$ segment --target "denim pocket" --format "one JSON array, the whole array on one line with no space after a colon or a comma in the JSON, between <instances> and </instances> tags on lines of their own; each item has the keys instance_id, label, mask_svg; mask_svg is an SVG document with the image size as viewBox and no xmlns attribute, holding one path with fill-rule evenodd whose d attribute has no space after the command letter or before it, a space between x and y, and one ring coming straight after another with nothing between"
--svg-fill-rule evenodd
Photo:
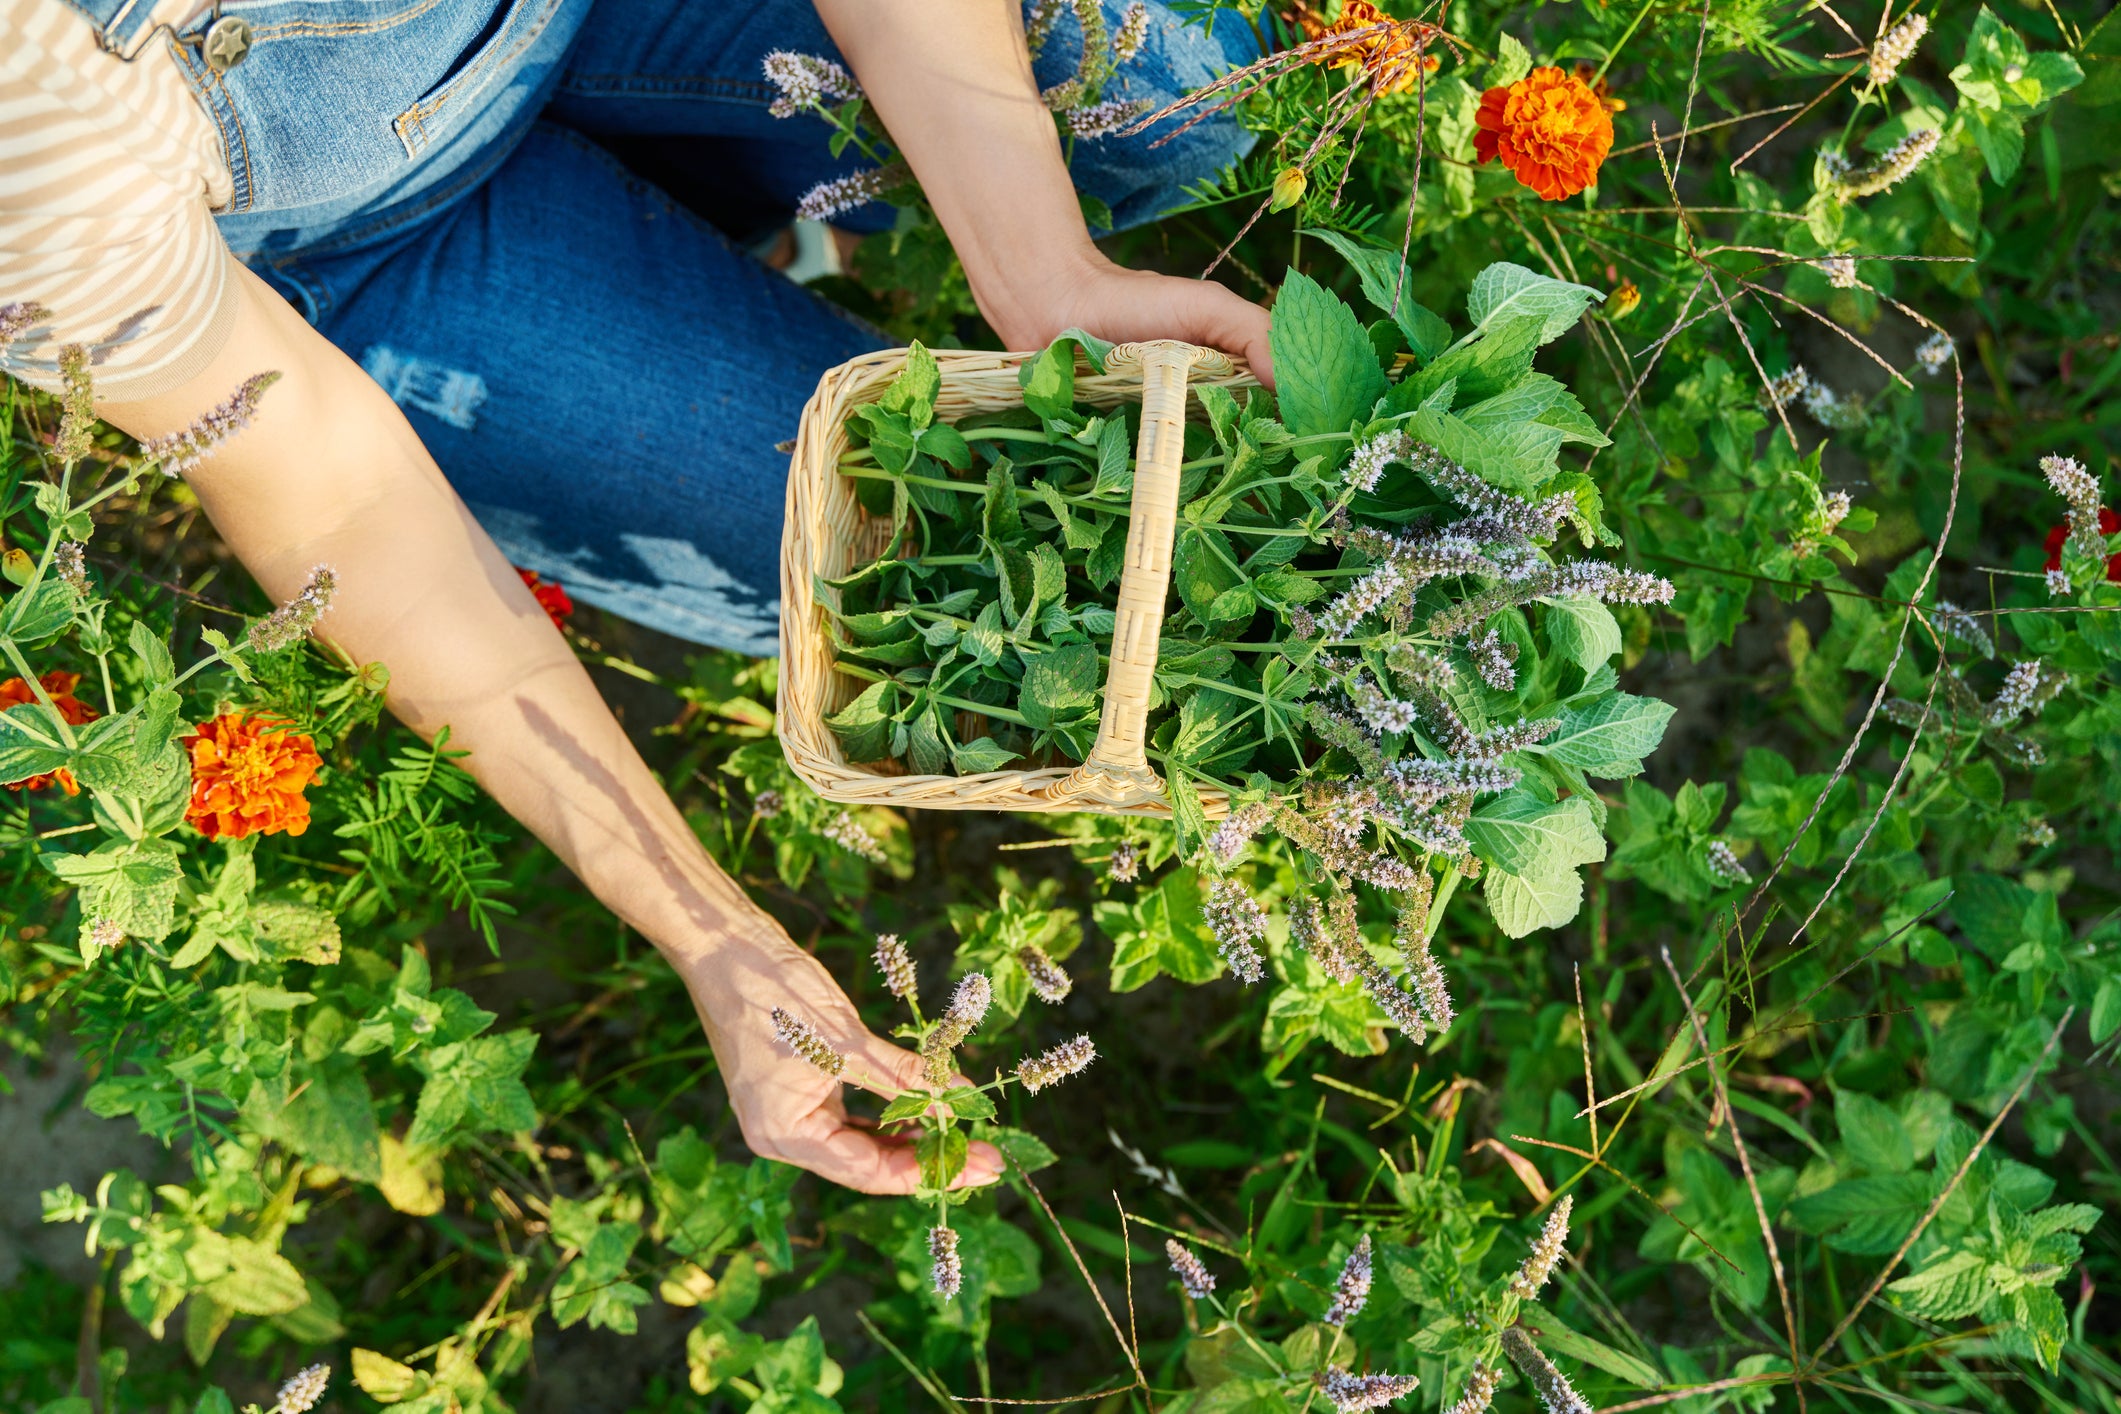
<instances>
[{"instance_id":1,"label":"denim pocket","mask_svg":"<svg viewBox=\"0 0 2121 1414\"><path fill-rule=\"evenodd\" d=\"M476 44L454 69L393 120L392 126L409 158L417 158L434 142L448 135L468 113L476 112L480 98L492 84L514 72L515 62L538 38L561 7L563 0L512 0L482 43Z\"/></svg>"}]
</instances>

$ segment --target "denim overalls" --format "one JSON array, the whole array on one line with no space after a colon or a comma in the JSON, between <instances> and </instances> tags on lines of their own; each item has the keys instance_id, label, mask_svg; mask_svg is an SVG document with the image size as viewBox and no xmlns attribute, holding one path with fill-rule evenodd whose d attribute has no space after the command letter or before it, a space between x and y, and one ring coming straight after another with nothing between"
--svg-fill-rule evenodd
<instances>
[{"instance_id":1,"label":"denim overalls","mask_svg":"<svg viewBox=\"0 0 2121 1414\"><path fill-rule=\"evenodd\" d=\"M635 173L645 152L688 199L778 224L811 185L864 164L832 159L821 119L773 119L761 59L774 48L839 57L808 0L227 0L177 33L180 61L223 141L236 195L217 223L232 250L391 393L478 520L516 563L561 580L576 597L684 639L756 653L774 652L785 459L779 452L822 370L883 343L876 331L763 265L717 228ZM1222 118L1152 152L1141 137L1076 143L1075 178L1126 226L1183 203L1180 186L1211 175L1244 152L1247 136ZM1153 0L1147 41L1107 95L1161 102L1257 55L1257 40L1236 14L1224 13L1212 38ZM108 48L135 50L150 0L64 0L96 23ZM1066 13L1035 65L1042 87L1074 71L1081 33ZM873 204L836 220L859 231L889 226L890 209ZM602 145L614 142L636 156L631 170ZM1101 0L1116 26L1127 0Z\"/></svg>"}]
</instances>

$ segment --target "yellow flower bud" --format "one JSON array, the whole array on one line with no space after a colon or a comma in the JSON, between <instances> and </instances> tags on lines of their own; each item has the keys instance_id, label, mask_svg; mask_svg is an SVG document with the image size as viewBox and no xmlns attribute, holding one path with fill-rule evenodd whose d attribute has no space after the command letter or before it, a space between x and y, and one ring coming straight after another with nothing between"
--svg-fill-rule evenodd
<instances>
[{"instance_id":1,"label":"yellow flower bud","mask_svg":"<svg viewBox=\"0 0 2121 1414\"><path fill-rule=\"evenodd\" d=\"M1277 212L1288 209L1301 200L1307 188L1307 175L1301 166L1292 166L1282 170L1277 176L1273 185L1269 210Z\"/></svg>"}]
</instances>

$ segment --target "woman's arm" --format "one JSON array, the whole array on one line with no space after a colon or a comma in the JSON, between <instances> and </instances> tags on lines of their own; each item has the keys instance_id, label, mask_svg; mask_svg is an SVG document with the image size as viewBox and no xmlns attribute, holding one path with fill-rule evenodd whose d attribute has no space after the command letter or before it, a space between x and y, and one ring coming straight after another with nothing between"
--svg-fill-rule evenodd
<instances>
[{"instance_id":1,"label":"woman's arm","mask_svg":"<svg viewBox=\"0 0 2121 1414\"><path fill-rule=\"evenodd\" d=\"M1102 255L1090 240L1052 118L1039 97L1015 0L815 0L817 9L921 184L954 244L979 307L1009 348L1038 348L1069 326L1115 340L1179 338L1243 355L1266 382L1271 380L1267 312L1217 283L1125 270Z\"/></svg>"},{"instance_id":2,"label":"woman's arm","mask_svg":"<svg viewBox=\"0 0 2121 1414\"><path fill-rule=\"evenodd\" d=\"M223 539L272 595L290 597L319 562L335 567L340 588L320 633L358 662L381 661L390 669L389 707L423 737L447 725L470 771L504 808L544 840L602 901L656 945L684 979L714 1048L746 1140L754 1150L867 1192L910 1192L918 1171L911 1150L847 1125L836 1084L773 1041L767 1014L777 1004L808 1017L849 1056L848 1080L889 1093L920 1078L919 1058L869 1033L832 977L713 863L615 720L566 643L447 483L396 406L376 384L251 274L242 270L235 331L213 364L183 388L153 400L99 409L114 424L143 439L185 427L253 372L282 370L252 425L187 477ZM967 1167L970 1182L994 1178L999 1156L982 1144Z\"/></svg>"}]
</instances>

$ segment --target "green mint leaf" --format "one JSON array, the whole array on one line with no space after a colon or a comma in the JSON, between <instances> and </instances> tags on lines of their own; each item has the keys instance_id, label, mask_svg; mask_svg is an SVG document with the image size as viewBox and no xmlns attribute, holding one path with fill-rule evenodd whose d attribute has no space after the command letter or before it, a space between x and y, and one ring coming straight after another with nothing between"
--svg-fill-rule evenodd
<instances>
[{"instance_id":1,"label":"green mint leaf","mask_svg":"<svg viewBox=\"0 0 2121 1414\"><path fill-rule=\"evenodd\" d=\"M1555 651L1588 670L1596 668L1621 651L1624 645L1621 629L1608 608L1597 599L1585 595L1546 600L1542 623L1549 643Z\"/></svg>"},{"instance_id":2,"label":"green mint leaf","mask_svg":"<svg viewBox=\"0 0 2121 1414\"><path fill-rule=\"evenodd\" d=\"M1617 779L1639 774L1642 759L1656 749L1675 708L1663 701L1617 692L1587 704L1564 709L1557 734L1529 750L1563 764L1577 767L1598 779Z\"/></svg>"},{"instance_id":3,"label":"green mint leaf","mask_svg":"<svg viewBox=\"0 0 2121 1414\"><path fill-rule=\"evenodd\" d=\"M1538 344L1549 343L1576 324L1591 300L1603 301L1603 293L1590 287L1554 279L1509 262L1499 262L1486 267L1475 279L1468 299L1468 314L1476 326L1468 340L1484 335L1492 326L1529 314L1541 320Z\"/></svg>"},{"instance_id":4,"label":"green mint leaf","mask_svg":"<svg viewBox=\"0 0 2121 1414\"><path fill-rule=\"evenodd\" d=\"M1481 82L1482 89L1508 86L1526 77L1532 68L1531 54L1522 43L1507 33L1501 33L1498 39L1496 60L1488 69Z\"/></svg>"},{"instance_id":5,"label":"green mint leaf","mask_svg":"<svg viewBox=\"0 0 2121 1414\"><path fill-rule=\"evenodd\" d=\"M1367 419L1376 401L1386 393L1387 383L1365 329L1345 303L1311 279L1291 269L1275 302L1270 338L1278 382L1278 399L1283 423L1297 437L1348 431L1351 425Z\"/></svg>"},{"instance_id":6,"label":"green mint leaf","mask_svg":"<svg viewBox=\"0 0 2121 1414\"><path fill-rule=\"evenodd\" d=\"M1440 355L1451 343L1448 323L1413 298L1408 281L1400 281L1400 253L1362 243L1339 231L1309 230L1304 233L1322 241L1345 258L1358 277L1363 294L1370 303L1390 317L1409 349L1424 363ZM1398 291L1396 305L1394 295L1395 285Z\"/></svg>"},{"instance_id":7,"label":"green mint leaf","mask_svg":"<svg viewBox=\"0 0 2121 1414\"><path fill-rule=\"evenodd\" d=\"M1033 727L1044 730L1054 727L1062 717L1095 703L1102 678L1096 647L1084 644L1050 649L1027 659L1020 710Z\"/></svg>"},{"instance_id":8,"label":"green mint leaf","mask_svg":"<svg viewBox=\"0 0 2121 1414\"><path fill-rule=\"evenodd\" d=\"M1002 769L1010 762L1017 759L1018 753L1011 751L990 737L981 737L951 747L951 763L959 775L974 775Z\"/></svg>"},{"instance_id":9,"label":"green mint leaf","mask_svg":"<svg viewBox=\"0 0 2121 1414\"><path fill-rule=\"evenodd\" d=\"M825 717L826 725L833 730L849 760L857 763L881 760L889 756L894 718L898 703L899 689L894 682L884 681L873 684L840 711Z\"/></svg>"}]
</instances>

